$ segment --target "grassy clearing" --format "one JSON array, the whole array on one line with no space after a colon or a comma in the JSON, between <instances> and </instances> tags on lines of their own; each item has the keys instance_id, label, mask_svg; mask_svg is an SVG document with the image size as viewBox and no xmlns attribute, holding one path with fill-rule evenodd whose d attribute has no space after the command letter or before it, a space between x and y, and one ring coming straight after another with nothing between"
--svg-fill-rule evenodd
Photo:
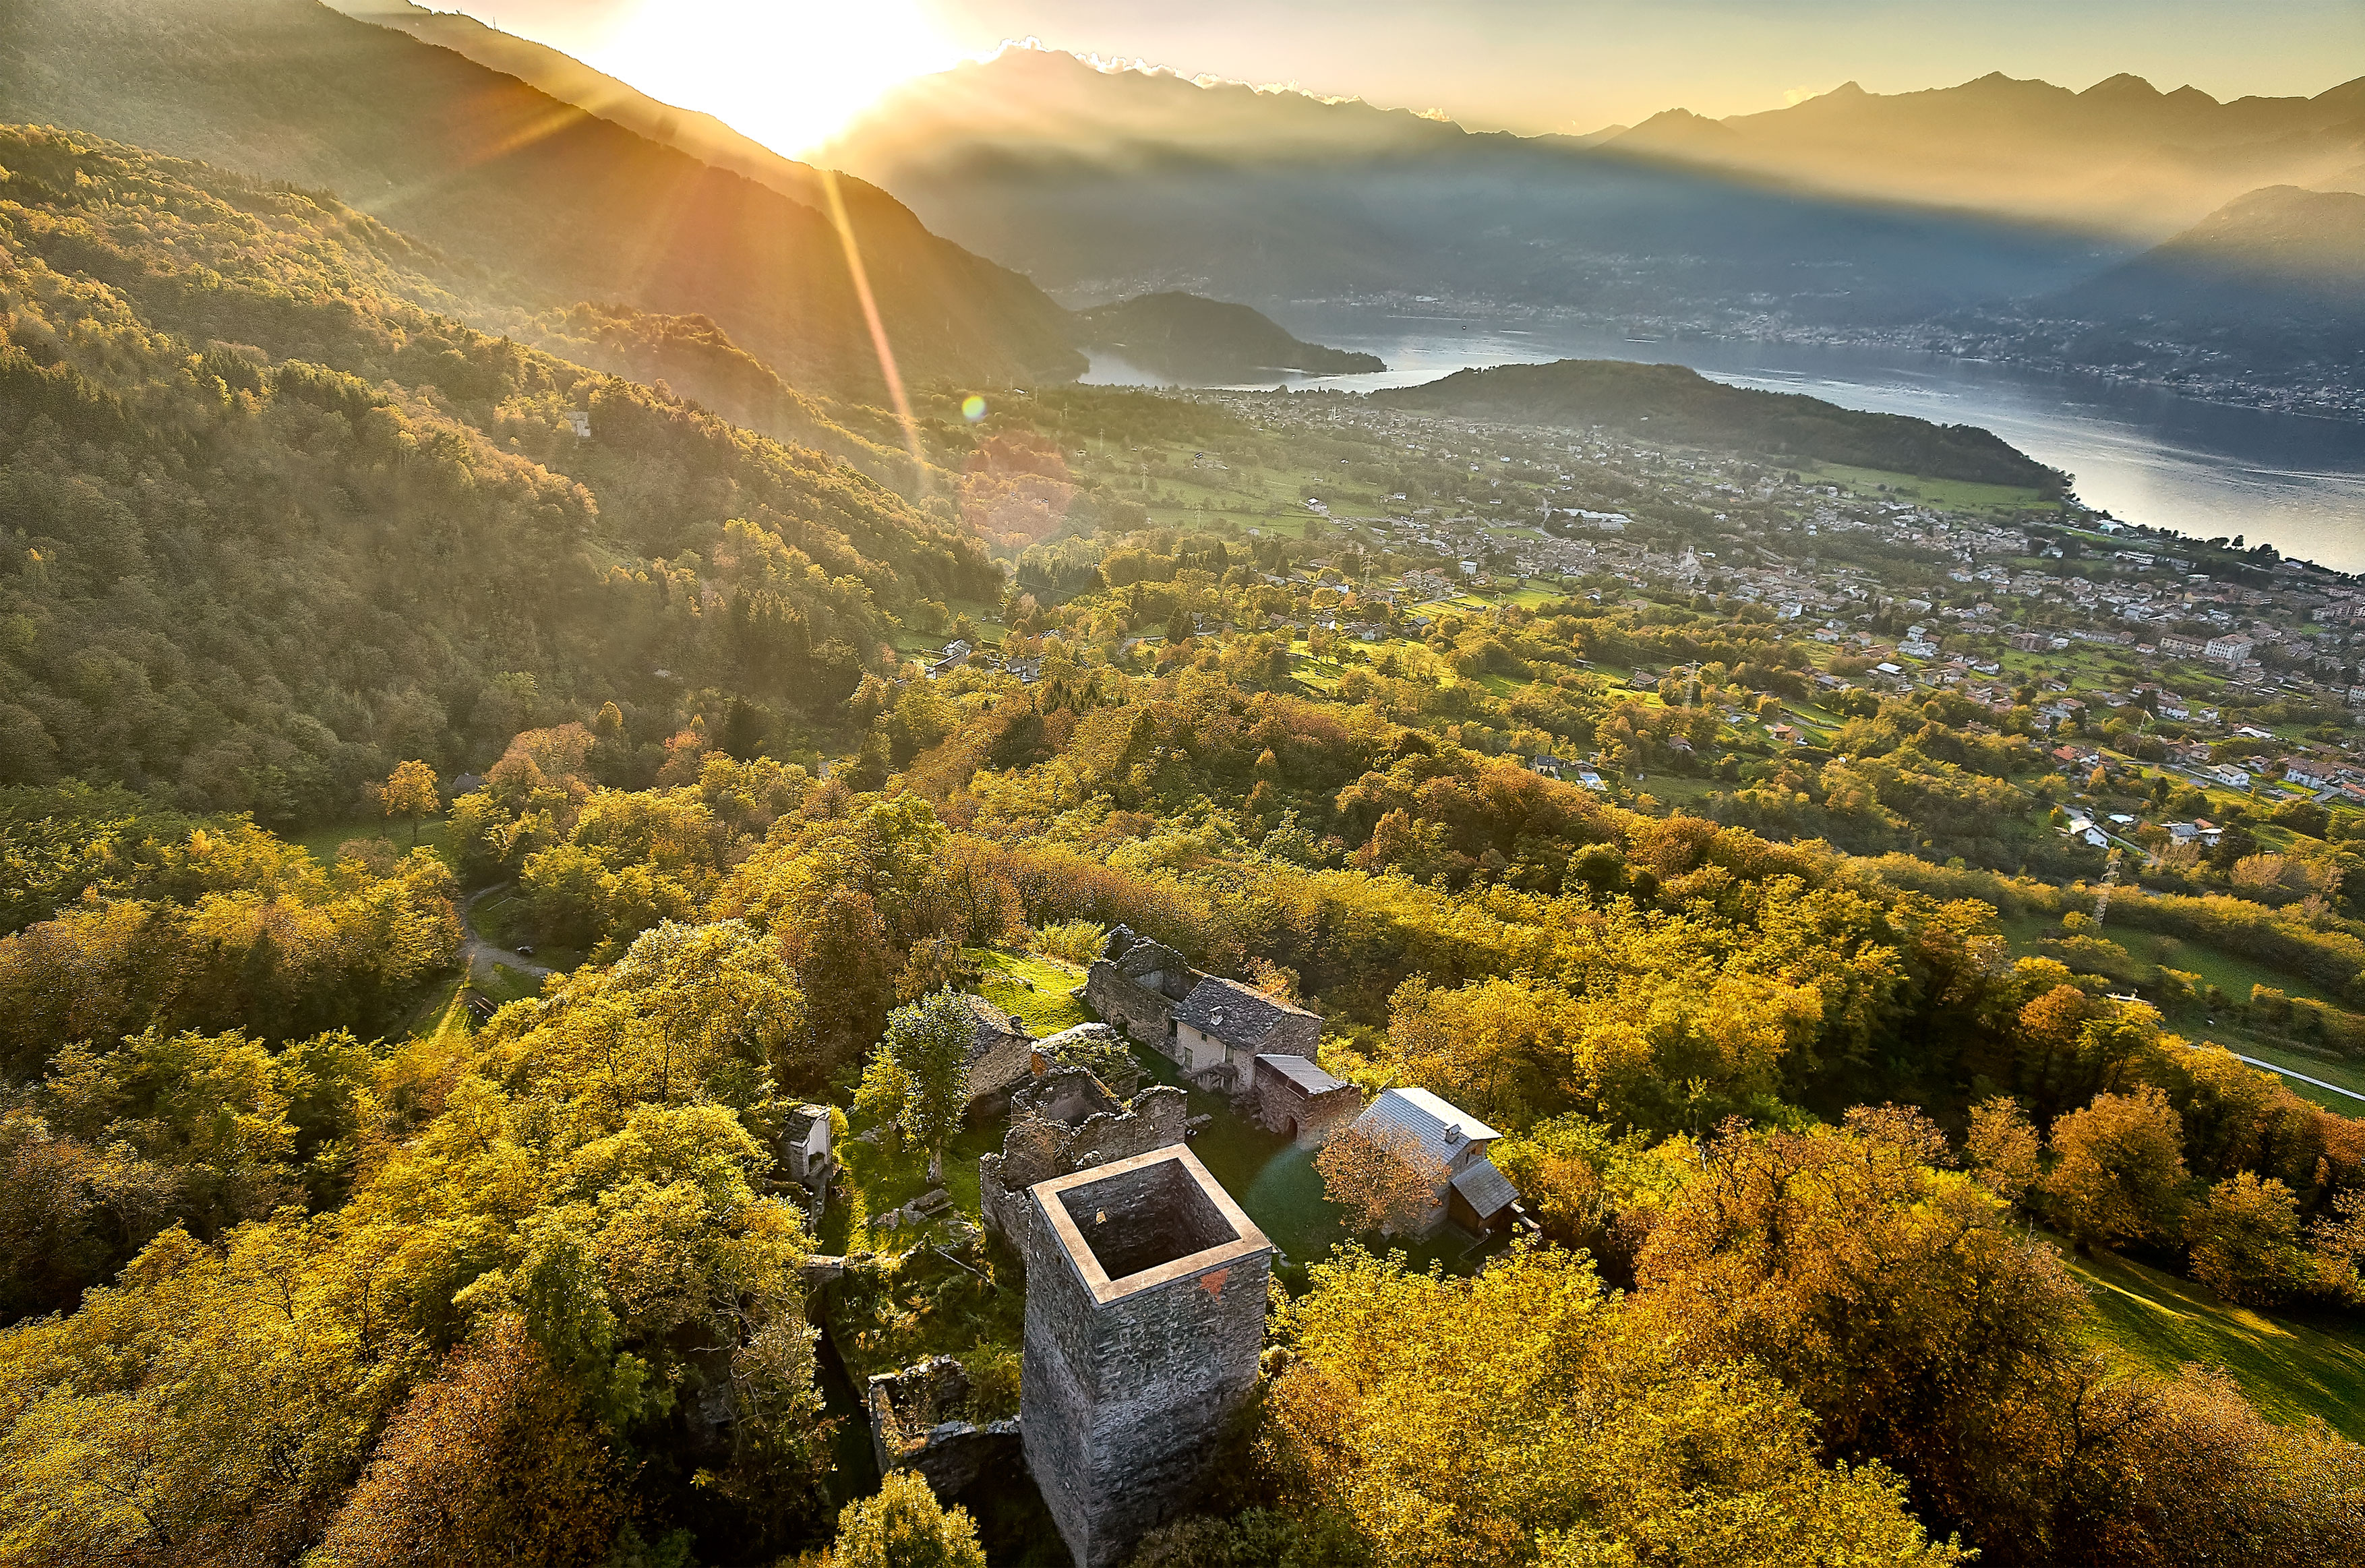
<instances>
[{"instance_id":1,"label":"grassy clearing","mask_svg":"<svg viewBox=\"0 0 2365 1568\"><path fill-rule=\"evenodd\" d=\"M498 1004L535 997L542 993L543 978L495 962L488 974L479 976L476 981L476 989Z\"/></svg>"},{"instance_id":2,"label":"grassy clearing","mask_svg":"<svg viewBox=\"0 0 2365 1568\"><path fill-rule=\"evenodd\" d=\"M1947 510L1978 511L2016 511L2032 509L2058 510L2060 503L2032 488L1968 481L1926 477L1827 463L1801 475L1810 482L1835 484L1866 496L1877 498L1881 486L1887 486L1891 498L1923 501Z\"/></svg>"},{"instance_id":3,"label":"grassy clearing","mask_svg":"<svg viewBox=\"0 0 2365 1568\"><path fill-rule=\"evenodd\" d=\"M1037 954L1018 955L992 949L970 949L966 955L979 963L982 974L978 992L994 1006L1020 1020L1039 1038L1093 1020L1083 1003L1069 994L1084 981L1083 970L1059 960Z\"/></svg>"},{"instance_id":4,"label":"grassy clearing","mask_svg":"<svg viewBox=\"0 0 2365 1568\"><path fill-rule=\"evenodd\" d=\"M978 1162L983 1154L1000 1151L1005 1126L998 1116L966 1125L946 1150L942 1183L930 1182L925 1156L891 1130L859 1126L835 1148L844 1169L823 1227L824 1251L892 1249L910 1245L915 1238L943 1241L954 1219L981 1224ZM952 1207L925 1226L887 1232L875 1229L875 1221L941 1184L952 1199Z\"/></svg>"},{"instance_id":5,"label":"grassy clearing","mask_svg":"<svg viewBox=\"0 0 2365 1568\"><path fill-rule=\"evenodd\" d=\"M291 840L304 848L323 866L333 866L339 847L349 840L386 839L393 845L398 854L408 853L411 844L409 822L373 815L348 819L293 835ZM418 845L442 852L445 823L441 817L421 819L419 824Z\"/></svg>"},{"instance_id":6,"label":"grassy clearing","mask_svg":"<svg viewBox=\"0 0 2365 1568\"><path fill-rule=\"evenodd\" d=\"M2365 1340L2353 1328L2258 1312L2222 1302L2204 1287L2112 1254L2086 1258L2065 1255L2072 1273L2090 1288L2095 1340L2135 1364L2170 1373L2186 1362L2200 1361L2223 1367L2268 1418L2290 1425L2318 1416L2351 1439L2365 1440Z\"/></svg>"}]
</instances>

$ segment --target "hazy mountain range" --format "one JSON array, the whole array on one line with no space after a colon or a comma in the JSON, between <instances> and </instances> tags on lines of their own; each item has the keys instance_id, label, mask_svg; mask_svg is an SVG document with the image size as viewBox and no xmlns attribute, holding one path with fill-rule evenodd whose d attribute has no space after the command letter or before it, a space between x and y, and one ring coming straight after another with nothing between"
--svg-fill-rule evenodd
<instances>
[{"instance_id":1,"label":"hazy mountain range","mask_svg":"<svg viewBox=\"0 0 2365 1568\"><path fill-rule=\"evenodd\" d=\"M706 315L804 389L874 395L880 380L862 311L813 170L761 156L762 184L462 57L306 0L14 0L0 17L0 102L8 119L70 127L308 187L328 187L354 207L439 248L476 275L479 298L532 309L590 298L676 316ZM843 190L889 334L913 372L992 381L1065 377L1082 368L1062 312L1023 277L929 233L900 203L857 182Z\"/></svg>"},{"instance_id":2,"label":"hazy mountain range","mask_svg":"<svg viewBox=\"0 0 2365 1568\"><path fill-rule=\"evenodd\" d=\"M2365 175L2365 78L2309 98L2216 100L2120 76L2081 92L1992 76L1945 90L1877 96L1850 85L1787 109L1713 122L1676 110L1588 138L1475 133L1435 118L1016 50L898 88L824 152L874 286L888 335L910 374L987 382L1061 379L1082 368L1075 345L1108 335L1060 308L1173 290L1260 303L1373 296L1560 308L1663 329L1777 333L1953 333L1976 352L2175 376L2214 364L2248 377L2352 378L2365 344L2365 249L2350 241ZM877 399L881 386L819 168L778 155L713 118L660 103L551 49L398 0L22 0L0 18L0 90L11 118L58 123L308 185L324 186L471 268L471 304L532 340L570 310L558 351L645 378L667 377L773 433L835 439L840 420L810 418L787 390Z\"/></svg>"},{"instance_id":3,"label":"hazy mountain range","mask_svg":"<svg viewBox=\"0 0 2365 1568\"><path fill-rule=\"evenodd\" d=\"M2217 100L2118 76L2082 92L1993 76L1949 89L1882 96L1851 85L1784 110L1714 122L1677 110L1592 137L1515 137L1350 101L1099 66L1053 50L1009 49L992 60L905 84L822 155L894 191L939 232L1020 269L1071 304L1161 287L1264 301L1375 295L1544 307L1708 332L1951 332L1978 352L2171 375L2214 369L2247 376L2352 377L2365 327L2355 304L2365 251L2336 241L2308 250L2277 238L2341 210L2346 187L2365 185L2365 78L2308 98Z\"/></svg>"}]
</instances>

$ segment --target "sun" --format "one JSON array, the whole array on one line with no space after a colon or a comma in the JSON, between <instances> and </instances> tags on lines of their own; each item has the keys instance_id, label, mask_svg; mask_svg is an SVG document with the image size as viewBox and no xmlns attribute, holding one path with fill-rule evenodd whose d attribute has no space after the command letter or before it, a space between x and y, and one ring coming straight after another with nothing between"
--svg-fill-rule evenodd
<instances>
[{"instance_id":1,"label":"sun","mask_svg":"<svg viewBox=\"0 0 2365 1568\"><path fill-rule=\"evenodd\" d=\"M824 142L888 89L910 77L949 68L961 55L915 0L645 0L601 41L590 62L658 99L710 113L781 153L803 153Z\"/></svg>"}]
</instances>

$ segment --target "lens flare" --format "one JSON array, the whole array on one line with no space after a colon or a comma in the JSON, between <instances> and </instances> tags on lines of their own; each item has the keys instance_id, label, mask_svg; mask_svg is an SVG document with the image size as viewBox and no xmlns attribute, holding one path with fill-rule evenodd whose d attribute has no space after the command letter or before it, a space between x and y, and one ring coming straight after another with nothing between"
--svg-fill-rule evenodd
<instances>
[{"instance_id":1,"label":"lens flare","mask_svg":"<svg viewBox=\"0 0 2365 1568\"><path fill-rule=\"evenodd\" d=\"M988 408L986 401L981 396L971 395L964 398L961 407L961 415L970 423L981 422L986 416Z\"/></svg>"}]
</instances>

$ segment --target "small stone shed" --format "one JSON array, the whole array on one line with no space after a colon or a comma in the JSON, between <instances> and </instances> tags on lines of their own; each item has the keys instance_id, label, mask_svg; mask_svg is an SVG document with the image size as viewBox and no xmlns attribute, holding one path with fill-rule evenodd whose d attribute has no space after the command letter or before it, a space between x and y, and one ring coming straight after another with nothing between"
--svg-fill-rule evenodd
<instances>
[{"instance_id":1,"label":"small stone shed","mask_svg":"<svg viewBox=\"0 0 2365 1568\"><path fill-rule=\"evenodd\" d=\"M782 1164L786 1176L809 1187L818 1186L829 1170L832 1158L832 1124L828 1105L807 1104L795 1107L783 1120L780 1145Z\"/></svg>"},{"instance_id":2,"label":"small stone shed","mask_svg":"<svg viewBox=\"0 0 2365 1568\"><path fill-rule=\"evenodd\" d=\"M1362 1091L1328 1073L1304 1055L1260 1054L1255 1059L1249 1088L1256 1117L1266 1129L1291 1139L1300 1148L1316 1148L1355 1121L1364 1106Z\"/></svg>"}]
</instances>

